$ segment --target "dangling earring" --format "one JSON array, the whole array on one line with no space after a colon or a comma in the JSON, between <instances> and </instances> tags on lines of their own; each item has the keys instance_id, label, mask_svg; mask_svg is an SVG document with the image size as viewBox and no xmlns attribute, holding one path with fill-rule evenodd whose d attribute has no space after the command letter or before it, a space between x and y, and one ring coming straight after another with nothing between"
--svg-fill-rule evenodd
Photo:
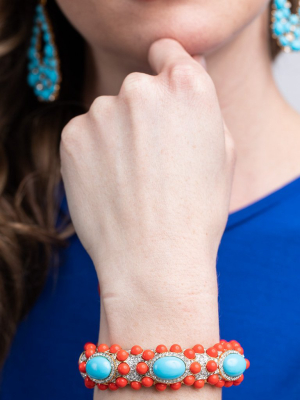
<instances>
[{"instance_id":1,"label":"dangling earring","mask_svg":"<svg viewBox=\"0 0 300 400\"><path fill-rule=\"evenodd\" d=\"M35 94L40 101L45 101L47 102L56 100L59 94L61 78L60 65L57 49L54 40L54 36L51 24L45 8L46 0L42 0L36 7L36 12L34 20L34 24L28 55L29 62L28 67L28 83L33 89Z\"/></svg>"},{"instance_id":2,"label":"dangling earring","mask_svg":"<svg viewBox=\"0 0 300 400\"><path fill-rule=\"evenodd\" d=\"M300 51L300 2L297 10L297 14L291 13L291 3L286 0L274 0L273 4L272 19L272 30L273 36L277 41L278 45L286 52L296 51Z\"/></svg>"}]
</instances>

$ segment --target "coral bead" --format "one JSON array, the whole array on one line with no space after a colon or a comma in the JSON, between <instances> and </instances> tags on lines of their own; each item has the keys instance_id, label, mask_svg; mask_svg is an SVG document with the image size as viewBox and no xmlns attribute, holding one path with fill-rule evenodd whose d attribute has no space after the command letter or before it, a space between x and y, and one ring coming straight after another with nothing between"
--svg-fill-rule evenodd
<instances>
[{"instance_id":1,"label":"coral bead","mask_svg":"<svg viewBox=\"0 0 300 400\"><path fill-rule=\"evenodd\" d=\"M170 348L170 352L173 352L178 353L182 352L182 350L181 346L177 344L173 344Z\"/></svg>"},{"instance_id":2,"label":"coral bead","mask_svg":"<svg viewBox=\"0 0 300 400\"><path fill-rule=\"evenodd\" d=\"M228 388L229 387L233 386L233 382L231 381L226 381L224 385L224 387Z\"/></svg>"},{"instance_id":3,"label":"coral bead","mask_svg":"<svg viewBox=\"0 0 300 400\"><path fill-rule=\"evenodd\" d=\"M212 385L215 385L218 381L219 383L219 378L217 374L212 374L214 375L210 375L207 379L207 382Z\"/></svg>"},{"instance_id":4,"label":"coral bead","mask_svg":"<svg viewBox=\"0 0 300 400\"><path fill-rule=\"evenodd\" d=\"M166 384L161 383L157 383L155 386L155 387L158 391L162 391L166 390L167 386Z\"/></svg>"},{"instance_id":5,"label":"coral bead","mask_svg":"<svg viewBox=\"0 0 300 400\"><path fill-rule=\"evenodd\" d=\"M84 350L87 350L89 348L94 348L92 349L96 350L96 345L90 342L86 343L84 346Z\"/></svg>"},{"instance_id":6,"label":"coral bead","mask_svg":"<svg viewBox=\"0 0 300 400\"><path fill-rule=\"evenodd\" d=\"M196 353L202 353L200 354L204 353L204 347L202 345L198 344L196 344L193 348L193 349L195 352Z\"/></svg>"},{"instance_id":7,"label":"coral bead","mask_svg":"<svg viewBox=\"0 0 300 400\"><path fill-rule=\"evenodd\" d=\"M217 351L214 347L211 347L207 349L206 352L209 356L216 358L218 356L218 352Z\"/></svg>"},{"instance_id":8,"label":"coral bead","mask_svg":"<svg viewBox=\"0 0 300 400\"><path fill-rule=\"evenodd\" d=\"M122 388L126 386L128 382L125 378L119 377L116 380L116 385L120 388Z\"/></svg>"},{"instance_id":9,"label":"coral bead","mask_svg":"<svg viewBox=\"0 0 300 400\"><path fill-rule=\"evenodd\" d=\"M233 384L237 383L241 383L244 379L244 375L242 374L239 378L234 381L233 380Z\"/></svg>"},{"instance_id":10,"label":"coral bead","mask_svg":"<svg viewBox=\"0 0 300 400\"><path fill-rule=\"evenodd\" d=\"M131 382L130 385L132 389L136 390L140 390L142 386L143 385L139 382L133 381L135 382Z\"/></svg>"},{"instance_id":11,"label":"coral bead","mask_svg":"<svg viewBox=\"0 0 300 400\"><path fill-rule=\"evenodd\" d=\"M220 342L219 342L222 346L228 342L225 340L220 340Z\"/></svg>"},{"instance_id":12,"label":"coral bead","mask_svg":"<svg viewBox=\"0 0 300 400\"><path fill-rule=\"evenodd\" d=\"M85 373L86 371L86 362L81 362L79 365L79 370L81 373Z\"/></svg>"},{"instance_id":13,"label":"coral bead","mask_svg":"<svg viewBox=\"0 0 300 400\"><path fill-rule=\"evenodd\" d=\"M197 380L194 382L194 386L196 389L200 389L204 387L205 381L203 380Z\"/></svg>"},{"instance_id":14,"label":"coral bead","mask_svg":"<svg viewBox=\"0 0 300 400\"><path fill-rule=\"evenodd\" d=\"M184 354L187 358L192 359L196 358L195 357L195 351L192 349L186 349L184 352Z\"/></svg>"},{"instance_id":15,"label":"coral bead","mask_svg":"<svg viewBox=\"0 0 300 400\"><path fill-rule=\"evenodd\" d=\"M136 369L137 372L142 375L148 372L149 368L147 364L143 362L141 362L137 364Z\"/></svg>"},{"instance_id":16,"label":"coral bead","mask_svg":"<svg viewBox=\"0 0 300 400\"><path fill-rule=\"evenodd\" d=\"M142 358L145 360L149 360L153 358L154 356L154 352L151 350L145 350L143 353Z\"/></svg>"},{"instance_id":17,"label":"coral bead","mask_svg":"<svg viewBox=\"0 0 300 400\"><path fill-rule=\"evenodd\" d=\"M223 352L223 346L219 343L218 343L213 346L217 351L219 351Z\"/></svg>"},{"instance_id":18,"label":"coral bead","mask_svg":"<svg viewBox=\"0 0 300 400\"><path fill-rule=\"evenodd\" d=\"M108 386L109 389L113 391L118 390L118 386L114 383L109 383Z\"/></svg>"},{"instance_id":19,"label":"coral bead","mask_svg":"<svg viewBox=\"0 0 300 400\"><path fill-rule=\"evenodd\" d=\"M105 344L100 344L98 347L98 352L105 352L109 350L109 346Z\"/></svg>"},{"instance_id":20,"label":"coral bead","mask_svg":"<svg viewBox=\"0 0 300 400\"><path fill-rule=\"evenodd\" d=\"M180 382L176 382L178 383L174 383L170 385L170 388L173 390L179 390L181 387L182 386Z\"/></svg>"},{"instance_id":21,"label":"coral bead","mask_svg":"<svg viewBox=\"0 0 300 400\"><path fill-rule=\"evenodd\" d=\"M221 381L217 382L215 386L219 388L220 388L224 387L225 383L225 381L223 380L219 380Z\"/></svg>"},{"instance_id":22,"label":"coral bead","mask_svg":"<svg viewBox=\"0 0 300 400\"><path fill-rule=\"evenodd\" d=\"M102 384L98 384L97 387L98 385L98 389L103 391L108 389L108 385Z\"/></svg>"},{"instance_id":23,"label":"coral bead","mask_svg":"<svg viewBox=\"0 0 300 400\"><path fill-rule=\"evenodd\" d=\"M238 382L234 381L233 384L233 386L238 386L242 383L240 382Z\"/></svg>"},{"instance_id":24,"label":"coral bead","mask_svg":"<svg viewBox=\"0 0 300 400\"><path fill-rule=\"evenodd\" d=\"M207 362L206 367L207 371L212 372L216 371L218 367L218 366L216 362L212 360L211 360Z\"/></svg>"},{"instance_id":25,"label":"coral bead","mask_svg":"<svg viewBox=\"0 0 300 400\"><path fill-rule=\"evenodd\" d=\"M118 368L118 372L123 375L125 375L129 373L130 369L129 365L126 363L123 363L119 364Z\"/></svg>"},{"instance_id":26,"label":"coral bead","mask_svg":"<svg viewBox=\"0 0 300 400\"><path fill-rule=\"evenodd\" d=\"M242 347L238 347L234 349L237 351L242 355L244 354L244 351Z\"/></svg>"},{"instance_id":27,"label":"coral bead","mask_svg":"<svg viewBox=\"0 0 300 400\"><path fill-rule=\"evenodd\" d=\"M136 345L132 347L131 350L131 354L136 355L140 354L144 351L143 350L140 346Z\"/></svg>"},{"instance_id":28,"label":"coral bead","mask_svg":"<svg viewBox=\"0 0 300 400\"><path fill-rule=\"evenodd\" d=\"M198 374L201 370L201 364L197 362L193 362L190 366L190 371L194 374Z\"/></svg>"},{"instance_id":29,"label":"coral bead","mask_svg":"<svg viewBox=\"0 0 300 400\"><path fill-rule=\"evenodd\" d=\"M167 347L163 345L158 345L156 349L156 352L159 353L163 353L168 351Z\"/></svg>"},{"instance_id":30,"label":"coral bead","mask_svg":"<svg viewBox=\"0 0 300 400\"><path fill-rule=\"evenodd\" d=\"M223 346L223 350L226 351L234 349L233 348L233 346L229 343L225 343Z\"/></svg>"},{"instance_id":31,"label":"coral bead","mask_svg":"<svg viewBox=\"0 0 300 400\"><path fill-rule=\"evenodd\" d=\"M189 386L193 385L195 381L195 377L191 375L192 376L186 376L188 377L184 378L184 384L188 386Z\"/></svg>"},{"instance_id":32,"label":"coral bead","mask_svg":"<svg viewBox=\"0 0 300 400\"><path fill-rule=\"evenodd\" d=\"M95 349L91 347L92 348L87 348L87 350L85 352L86 358L88 358L92 356L95 352Z\"/></svg>"},{"instance_id":33,"label":"coral bead","mask_svg":"<svg viewBox=\"0 0 300 400\"><path fill-rule=\"evenodd\" d=\"M230 343L233 347L236 345L240 346L240 343L235 340L230 340L229 344Z\"/></svg>"},{"instance_id":34,"label":"coral bead","mask_svg":"<svg viewBox=\"0 0 300 400\"><path fill-rule=\"evenodd\" d=\"M146 387L150 387L152 386L154 382L152 378L146 377L142 378L142 382L141 380L143 386Z\"/></svg>"},{"instance_id":35,"label":"coral bead","mask_svg":"<svg viewBox=\"0 0 300 400\"><path fill-rule=\"evenodd\" d=\"M90 389L94 388L95 386L95 382L94 382L88 377L86 377L84 381L86 387Z\"/></svg>"},{"instance_id":36,"label":"coral bead","mask_svg":"<svg viewBox=\"0 0 300 400\"><path fill-rule=\"evenodd\" d=\"M119 350L117 354L117 359L120 361L125 361L128 357L129 355L127 351L123 350Z\"/></svg>"},{"instance_id":37,"label":"coral bead","mask_svg":"<svg viewBox=\"0 0 300 400\"><path fill-rule=\"evenodd\" d=\"M121 346L120 346L116 344L112 345L110 348L110 352L113 353L117 353L120 349L121 351Z\"/></svg>"},{"instance_id":38,"label":"coral bead","mask_svg":"<svg viewBox=\"0 0 300 400\"><path fill-rule=\"evenodd\" d=\"M250 361L247 359L245 359L246 363L246 368L247 370L250 366Z\"/></svg>"}]
</instances>

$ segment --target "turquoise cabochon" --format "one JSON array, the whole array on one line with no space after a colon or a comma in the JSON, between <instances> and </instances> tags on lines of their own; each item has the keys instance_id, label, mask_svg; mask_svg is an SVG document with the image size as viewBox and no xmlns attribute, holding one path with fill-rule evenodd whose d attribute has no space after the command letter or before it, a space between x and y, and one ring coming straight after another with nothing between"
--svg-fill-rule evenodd
<instances>
[{"instance_id":1,"label":"turquoise cabochon","mask_svg":"<svg viewBox=\"0 0 300 400\"><path fill-rule=\"evenodd\" d=\"M106 379L110 375L112 368L110 361L106 358L102 356L97 356L88 360L86 366L86 373L87 373L89 377L94 378L92 379L102 380Z\"/></svg>"},{"instance_id":2,"label":"turquoise cabochon","mask_svg":"<svg viewBox=\"0 0 300 400\"><path fill-rule=\"evenodd\" d=\"M162 357L155 361L153 365L153 372L159 379L168 380L176 379L183 375L185 373L186 367L184 361L179 358L175 356L165 356L167 357Z\"/></svg>"}]
</instances>

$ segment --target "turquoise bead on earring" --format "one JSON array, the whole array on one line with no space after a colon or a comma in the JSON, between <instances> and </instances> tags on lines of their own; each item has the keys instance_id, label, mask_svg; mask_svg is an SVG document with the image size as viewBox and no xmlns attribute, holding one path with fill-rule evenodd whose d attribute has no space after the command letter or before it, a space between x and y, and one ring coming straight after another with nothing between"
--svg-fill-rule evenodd
<instances>
[{"instance_id":1,"label":"turquoise bead on earring","mask_svg":"<svg viewBox=\"0 0 300 400\"><path fill-rule=\"evenodd\" d=\"M297 14L291 13L291 3L286 0L274 0L273 4L272 21L272 26L271 26L273 35L280 47L281 47L287 52L296 51L300 51L300 6L298 7Z\"/></svg>"},{"instance_id":2,"label":"turquoise bead on earring","mask_svg":"<svg viewBox=\"0 0 300 400\"><path fill-rule=\"evenodd\" d=\"M36 7L36 11L34 19L34 25L32 31L32 36L30 42L30 46L28 50L28 75L27 79L29 86L31 86L38 99L42 101L54 101L58 96L60 87L61 75L59 65L57 49L55 45L52 30L49 19L46 12L44 4L38 4Z\"/></svg>"}]
</instances>

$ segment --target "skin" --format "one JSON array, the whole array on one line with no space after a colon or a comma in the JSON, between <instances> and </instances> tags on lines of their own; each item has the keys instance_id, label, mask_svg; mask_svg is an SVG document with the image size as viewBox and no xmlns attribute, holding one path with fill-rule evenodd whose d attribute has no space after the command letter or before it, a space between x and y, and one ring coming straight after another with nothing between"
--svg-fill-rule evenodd
<instances>
[{"instance_id":1,"label":"skin","mask_svg":"<svg viewBox=\"0 0 300 400\"><path fill-rule=\"evenodd\" d=\"M162 343L169 346L176 341L186 348L199 341L207 348L219 339L216 274L215 269L217 250L229 212L245 206L287 183L300 174L298 149L300 145L299 116L284 102L273 81L268 46L268 2L264 0L227 1L181 0L122 0L98 1L58 0L59 6L87 41L87 69L84 98L87 105L93 104L88 113L71 121L63 131L61 148L62 172L72 218L79 237L94 262L101 288L101 325L99 342L118 343L126 349L135 344L150 348ZM186 398L221 399L221 391L207 386L200 393L186 387L177 392L156 393L150 389L137 392L123 388L123 399ZM117 398L121 393L95 390L95 398ZM202 67L204 54L207 64L207 71Z\"/></svg>"}]
</instances>

